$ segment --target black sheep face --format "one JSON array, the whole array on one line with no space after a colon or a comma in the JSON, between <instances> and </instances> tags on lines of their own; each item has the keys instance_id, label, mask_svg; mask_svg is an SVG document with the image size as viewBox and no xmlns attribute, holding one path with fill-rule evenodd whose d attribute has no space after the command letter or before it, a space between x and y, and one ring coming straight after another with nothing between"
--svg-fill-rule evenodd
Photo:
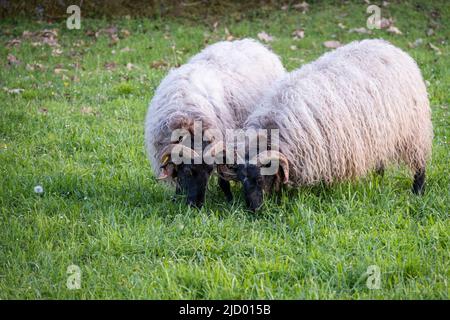
<instances>
[{"instance_id":1,"label":"black sheep face","mask_svg":"<svg viewBox=\"0 0 450 320\"><path fill-rule=\"evenodd\" d=\"M237 178L242 184L243 188L245 201L247 206L250 210L254 212L261 208L265 192L271 192L273 186L274 180L274 176L267 176L261 175L261 171L259 167L255 165L246 163L248 164L243 164L237 165L233 168L236 172Z\"/></svg>"},{"instance_id":2,"label":"black sheep face","mask_svg":"<svg viewBox=\"0 0 450 320\"><path fill-rule=\"evenodd\" d=\"M208 180L213 170L213 165L204 164L181 164L176 167L177 193L181 193L187 195L187 203L198 208L202 207L204 203Z\"/></svg>"},{"instance_id":3,"label":"black sheep face","mask_svg":"<svg viewBox=\"0 0 450 320\"><path fill-rule=\"evenodd\" d=\"M264 194L268 194L280 191L283 184L284 174L283 170L279 169L277 173L270 175L262 175L260 169L271 165L270 164L261 166L259 165L251 164L247 163L232 166L228 168L236 173L235 174L238 181L242 183L245 201L249 209L254 212L261 208L263 203Z\"/></svg>"}]
</instances>

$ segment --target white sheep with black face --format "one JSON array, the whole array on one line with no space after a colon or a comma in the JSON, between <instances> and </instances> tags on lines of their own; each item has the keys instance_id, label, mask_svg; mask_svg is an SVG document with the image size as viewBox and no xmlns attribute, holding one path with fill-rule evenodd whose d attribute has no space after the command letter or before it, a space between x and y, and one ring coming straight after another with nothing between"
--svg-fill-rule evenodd
<instances>
[{"instance_id":1,"label":"white sheep with black face","mask_svg":"<svg viewBox=\"0 0 450 320\"><path fill-rule=\"evenodd\" d=\"M241 128L247 117L276 79L283 75L285 71L278 57L263 45L251 39L242 40L219 42L207 47L179 68L171 70L158 87L148 109L145 124L145 137L146 147L155 175L163 179L175 182L178 193L185 193L189 204L199 206L203 205L207 183L214 166L202 162L198 164L174 164L170 158L173 147L177 145L178 141L172 141L172 132L177 129L184 129L193 134L195 121L201 121L202 130L219 130L224 138L226 129ZM219 184L229 200L232 198L228 181L219 178ZM207 147L212 141L204 141L203 148Z\"/></svg>"},{"instance_id":2,"label":"white sheep with black face","mask_svg":"<svg viewBox=\"0 0 450 320\"><path fill-rule=\"evenodd\" d=\"M264 190L268 192L277 190L285 183L296 187L316 184L320 182L331 183L360 177L375 169L380 171L389 163L405 163L414 174L413 192L419 194L423 192L426 164L431 154L433 132L432 131L431 112L425 84L415 61L406 53L383 40L366 40L353 42L324 55L317 60L286 75L276 83L247 120L244 129L279 129L279 152L263 152L258 155L256 161L235 167L236 178L242 182L247 203L253 211L262 204ZM278 161L281 166L276 175L261 176L260 164L271 160Z\"/></svg>"}]
</instances>

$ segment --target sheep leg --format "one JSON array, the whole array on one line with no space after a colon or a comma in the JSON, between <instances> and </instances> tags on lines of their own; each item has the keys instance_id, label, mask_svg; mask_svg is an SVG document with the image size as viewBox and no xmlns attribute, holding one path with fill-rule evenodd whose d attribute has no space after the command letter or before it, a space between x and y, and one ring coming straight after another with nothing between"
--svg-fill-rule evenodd
<instances>
[{"instance_id":1,"label":"sheep leg","mask_svg":"<svg viewBox=\"0 0 450 320\"><path fill-rule=\"evenodd\" d=\"M425 187L424 188L425 178L425 168L421 168L415 172L413 185L412 192L417 195L423 195Z\"/></svg>"},{"instance_id":2,"label":"sheep leg","mask_svg":"<svg viewBox=\"0 0 450 320\"><path fill-rule=\"evenodd\" d=\"M227 201L230 202L233 200L233 196L231 191L230 182L220 177L219 178L219 186L224 193Z\"/></svg>"},{"instance_id":3,"label":"sheep leg","mask_svg":"<svg viewBox=\"0 0 450 320\"><path fill-rule=\"evenodd\" d=\"M179 195L183 194L182 193L181 188L178 184L176 186L175 195L171 197L172 202L175 202L179 199L177 199Z\"/></svg>"},{"instance_id":4,"label":"sheep leg","mask_svg":"<svg viewBox=\"0 0 450 320\"><path fill-rule=\"evenodd\" d=\"M384 176L385 168L383 163L381 162L376 166L375 171L376 173L382 177Z\"/></svg>"}]
</instances>

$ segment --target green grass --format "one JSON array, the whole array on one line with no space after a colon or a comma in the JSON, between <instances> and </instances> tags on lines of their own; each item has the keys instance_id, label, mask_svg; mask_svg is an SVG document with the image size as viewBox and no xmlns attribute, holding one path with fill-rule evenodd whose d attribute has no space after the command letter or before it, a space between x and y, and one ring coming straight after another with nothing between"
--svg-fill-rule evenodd
<instances>
[{"instance_id":1,"label":"green grass","mask_svg":"<svg viewBox=\"0 0 450 320\"><path fill-rule=\"evenodd\" d=\"M376 299L449 299L450 251L449 89L449 7L446 1L427 2L418 7L411 2L394 3L382 9L382 17L392 16L403 35L393 35L378 29L371 35L349 33L348 28L365 27L367 5L362 2L332 5L312 4L308 12L259 9L242 19L220 18L217 33L210 27L215 20L190 21L172 18L157 20L124 18L113 21L82 19L82 30L66 30L64 21L52 24L27 20L4 20L0 22L0 88L21 88L25 91L16 95L0 89L0 298L63 299L115 298L192 299L222 298L303 299L353 298ZM204 47L205 39L212 43L225 37L224 26L236 37L256 37L258 32L265 31L276 38L270 45L290 71L328 51L321 43L335 38L343 43L367 37L383 37L409 52L417 61L429 86L435 136L425 195L419 198L410 193L411 178L404 168L389 168L383 178L371 175L357 182L287 191L278 198L267 199L263 212L254 215L245 210L239 187L234 187L235 202L227 205L215 182L211 181L205 207L199 211L169 200L173 191L156 181L151 173L143 144L143 123L147 106L155 89L170 67L184 62ZM20 38L24 30L36 31L56 27L63 54L53 57L49 46L33 46L31 40L23 40L19 46L7 49L3 44L14 38ZM89 37L84 32L112 25L131 33L111 47L107 36ZM77 264L82 271L80 291L66 288L67 266ZM378 265L381 271L381 290L367 289L365 273L369 265ZM297 28L305 28L305 39L293 40L290 33ZM42 71L28 71L25 65L40 62L46 69ZM7 66L9 52L23 62L16 66ZM415 50L407 46L420 37L425 42ZM151 68L152 61L165 60L170 66ZM46 191L41 196L32 192L35 185L42 185ZM114 61L118 66L113 70L105 70L104 63ZM431 37L425 34L431 24L436 31ZM429 42L440 48L441 56L429 47ZM53 73L56 67L68 70L59 74ZM125 67L128 62L135 66L131 71ZM347 29L337 28L340 21ZM133 51L121 52L127 46Z\"/></svg>"}]
</instances>

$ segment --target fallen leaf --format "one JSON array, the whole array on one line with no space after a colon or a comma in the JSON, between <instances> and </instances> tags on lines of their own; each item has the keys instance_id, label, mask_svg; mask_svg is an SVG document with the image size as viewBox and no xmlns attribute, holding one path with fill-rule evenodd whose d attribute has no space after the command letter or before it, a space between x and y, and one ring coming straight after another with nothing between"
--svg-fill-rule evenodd
<instances>
[{"instance_id":1,"label":"fallen leaf","mask_svg":"<svg viewBox=\"0 0 450 320\"><path fill-rule=\"evenodd\" d=\"M111 27L99 29L96 33L95 31L95 37L97 37L97 39L100 35L105 34L110 36L114 34L117 34L118 30L116 26L109 26Z\"/></svg>"},{"instance_id":2,"label":"fallen leaf","mask_svg":"<svg viewBox=\"0 0 450 320\"><path fill-rule=\"evenodd\" d=\"M117 44L119 41L120 40L118 36L116 35L118 34L112 34L110 37L110 46L113 45Z\"/></svg>"},{"instance_id":3,"label":"fallen leaf","mask_svg":"<svg viewBox=\"0 0 450 320\"><path fill-rule=\"evenodd\" d=\"M293 39L296 40L303 39L305 35L305 33L303 29L296 29L296 30L292 32Z\"/></svg>"},{"instance_id":4,"label":"fallen leaf","mask_svg":"<svg viewBox=\"0 0 450 320\"><path fill-rule=\"evenodd\" d=\"M438 49L438 47L434 45L430 42L429 44L430 48L434 50L437 55L441 55L442 53L440 49L439 47Z\"/></svg>"},{"instance_id":5,"label":"fallen leaf","mask_svg":"<svg viewBox=\"0 0 450 320\"><path fill-rule=\"evenodd\" d=\"M25 91L23 90L25 89L19 88L9 89L5 87L2 89L5 90L7 93L12 94L19 94Z\"/></svg>"},{"instance_id":6,"label":"fallen leaf","mask_svg":"<svg viewBox=\"0 0 450 320\"><path fill-rule=\"evenodd\" d=\"M267 42L271 42L275 39L274 38L265 32L264 31L257 34L258 39L264 42L269 43Z\"/></svg>"},{"instance_id":7,"label":"fallen leaf","mask_svg":"<svg viewBox=\"0 0 450 320\"><path fill-rule=\"evenodd\" d=\"M12 39L8 41L7 40L6 47L9 48L19 46L21 44L21 40L19 39Z\"/></svg>"},{"instance_id":8,"label":"fallen leaf","mask_svg":"<svg viewBox=\"0 0 450 320\"><path fill-rule=\"evenodd\" d=\"M334 40L329 40L331 41L326 41L322 44L327 48L331 48L334 49L340 47L341 45L342 44L338 41Z\"/></svg>"},{"instance_id":9,"label":"fallen leaf","mask_svg":"<svg viewBox=\"0 0 450 320\"><path fill-rule=\"evenodd\" d=\"M93 108L89 107L82 107L80 110L81 113L89 115L99 115L99 112L94 110Z\"/></svg>"},{"instance_id":10,"label":"fallen leaf","mask_svg":"<svg viewBox=\"0 0 450 320\"><path fill-rule=\"evenodd\" d=\"M81 47L85 45L85 41L83 40L77 40L74 44L75 47Z\"/></svg>"},{"instance_id":11,"label":"fallen leaf","mask_svg":"<svg viewBox=\"0 0 450 320\"><path fill-rule=\"evenodd\" d=\"M126 29L121 29L121 35L122 33L123 37L127 37L130 36L131 32Z\"/></svg>"},{"instance_id":12,"label":"fallen leaf","mask_svg":"<svg viewBox=\"0 0 450 320\"><path fill-rule=\"evenodd\" d=\"M36 63L32 63L34 64L27 64L26 66L26 70L30 71L34 71L36 70L41 71L45 69L45 68L42 64Z\"/></svg>"},{"instance_id":13,"label":"fallen leaf","mask_svg":"<svg viewBox=\"0 0 450 320\"><path fill-rule=\"evenodd\" d=\"M85 35L90 37L94 37L96 36L96 32L95 32L91 30L87 30L85 33Z\"/></svg>"},{"instance_id":14,"label":"fallen leaf","mask_svg":"<svg viewBox=\"0 0 450 320\"><path fill-rule=\"evenodd\" d=\"M45 114L47 114L48 113L48 109L44 108L40 108L39 107L38 112Z\"/></svg>"},{"instance_id":15,"label":"fallen leaf","mask_svg":"<svg viewBox=\"0 0 450 320\"><path fill-rule=\"evenodd\" d=\"M226 36L226 40L228 41L232 41L234 38L234 37L230 32L226 26L224 29L224 31Z\"/></svg>"},{"instance_id":16,"label":"fallen leaf","mask_svg":"<svg viewBox=\"0 0 450 320\"><path fill-rule=\"evenodd\" d=\"M169 65L168 64L166 61L162 60L156 60L151 63L151 67L155 69L160 69Z\"/></svg>"},{"instance_id":17,"label":"fallen leaf","mask_svg":"<svg viewBox=\"0 0 450 320\"><path fill-rule=\"evenodd\" d=\"M385 29L393 25L393 21L394 22L392 18L386 19L387 18L382 18L380 21L380 27L381 29Z\"/></svg>"},{"instance_id":18,"label":"fallen leaf","mask_svg":"<svg viewBox=\"0 0 450 320\"><path fill-rule=\"evenodd\" d=\"M114 70L117 66L118 65L114 62L107 62L104 64L104 68L107 70Z\"/></svg>"},{"instance_id":19,"label":"fallen leaf","mask_svg":"<svg viewBox=\"0 0 450 320\"><path fill-rule=\"evenodd\" d=\"M59 45L57 40L58 32L56 29L45 29L36 34L35 32L34 36L39 38L40 39L42 43L46 44L52 47L58 47Z\"/></svg>"},{"instance_id":20,"label":"fallen leaf","mask_svg":"<svg viewBox=\"0 0 450 320\"><path fill-rule=\"evenodd\" d=\"M372 33L371 32L365 28L363 27L359 27L361 28L353 28L348 31L351 33L368 34Z\"/></svg>"},{"instance_id":21,"label":"fallen leaf","mask_svg":"<svg viewBox=\"0 0 450 320\"><path fill-rule=\"evenodd\" d=\"M7 60L9 65L18 65L22 62L14 56L15 55L9 54L7 56Z\"/></svg>"},{"instance_id":22,"label":"fallen leaf","mask_svg":"<svg viewBox=\"0 0 450 320\"><path fill-rule=\"evenodd\" d=\"M52 48L52 56L57 57L55 56L60 56L63 52L64 51L58 48L54 48L53 50Z\"/></svg>"},{"instance_id":23,"label":"fallen leaf","mask_svg":"<svg viewBox=\"0 0 450 320\"><path fill-rule=\"evenodd\" d=\"M398 28L392 25L387 29L386 30L386 31L394 34L401 35L403 34Z\"/></svg>"},{"instance_id":24,"label":"fallen leaf","mask_svg":"<svg viewBox=\"0 0 450 320\"><path fill-rule=\"evenodd\" d=\"M299 3L292 6L295 9L302 11L304 13L308 11L309 9L309 4L307 2L303 1L302 3Z\"/></svg>"},{"instance_id":25,"label":"fallen leaf","mask_svg":"<svg viewBox=\"0 0 450 320\"><path fill-rule=\"evenodd\" d=\"M346 29L346 26L342 23L340 23L342 22L338 23L338 27L341 29Z\"/></svg>"},{"instance_id":26,"label":"fallen leaf","mask_svg":"<svg viewBox=\"0 0 450 320\"><path fill-rule=\"evenodd\" d=\"M68 70L63 68L55 68L54 71L55 74L61 74L65 72L68 72Z\"/></svg>"}]
</instances>

